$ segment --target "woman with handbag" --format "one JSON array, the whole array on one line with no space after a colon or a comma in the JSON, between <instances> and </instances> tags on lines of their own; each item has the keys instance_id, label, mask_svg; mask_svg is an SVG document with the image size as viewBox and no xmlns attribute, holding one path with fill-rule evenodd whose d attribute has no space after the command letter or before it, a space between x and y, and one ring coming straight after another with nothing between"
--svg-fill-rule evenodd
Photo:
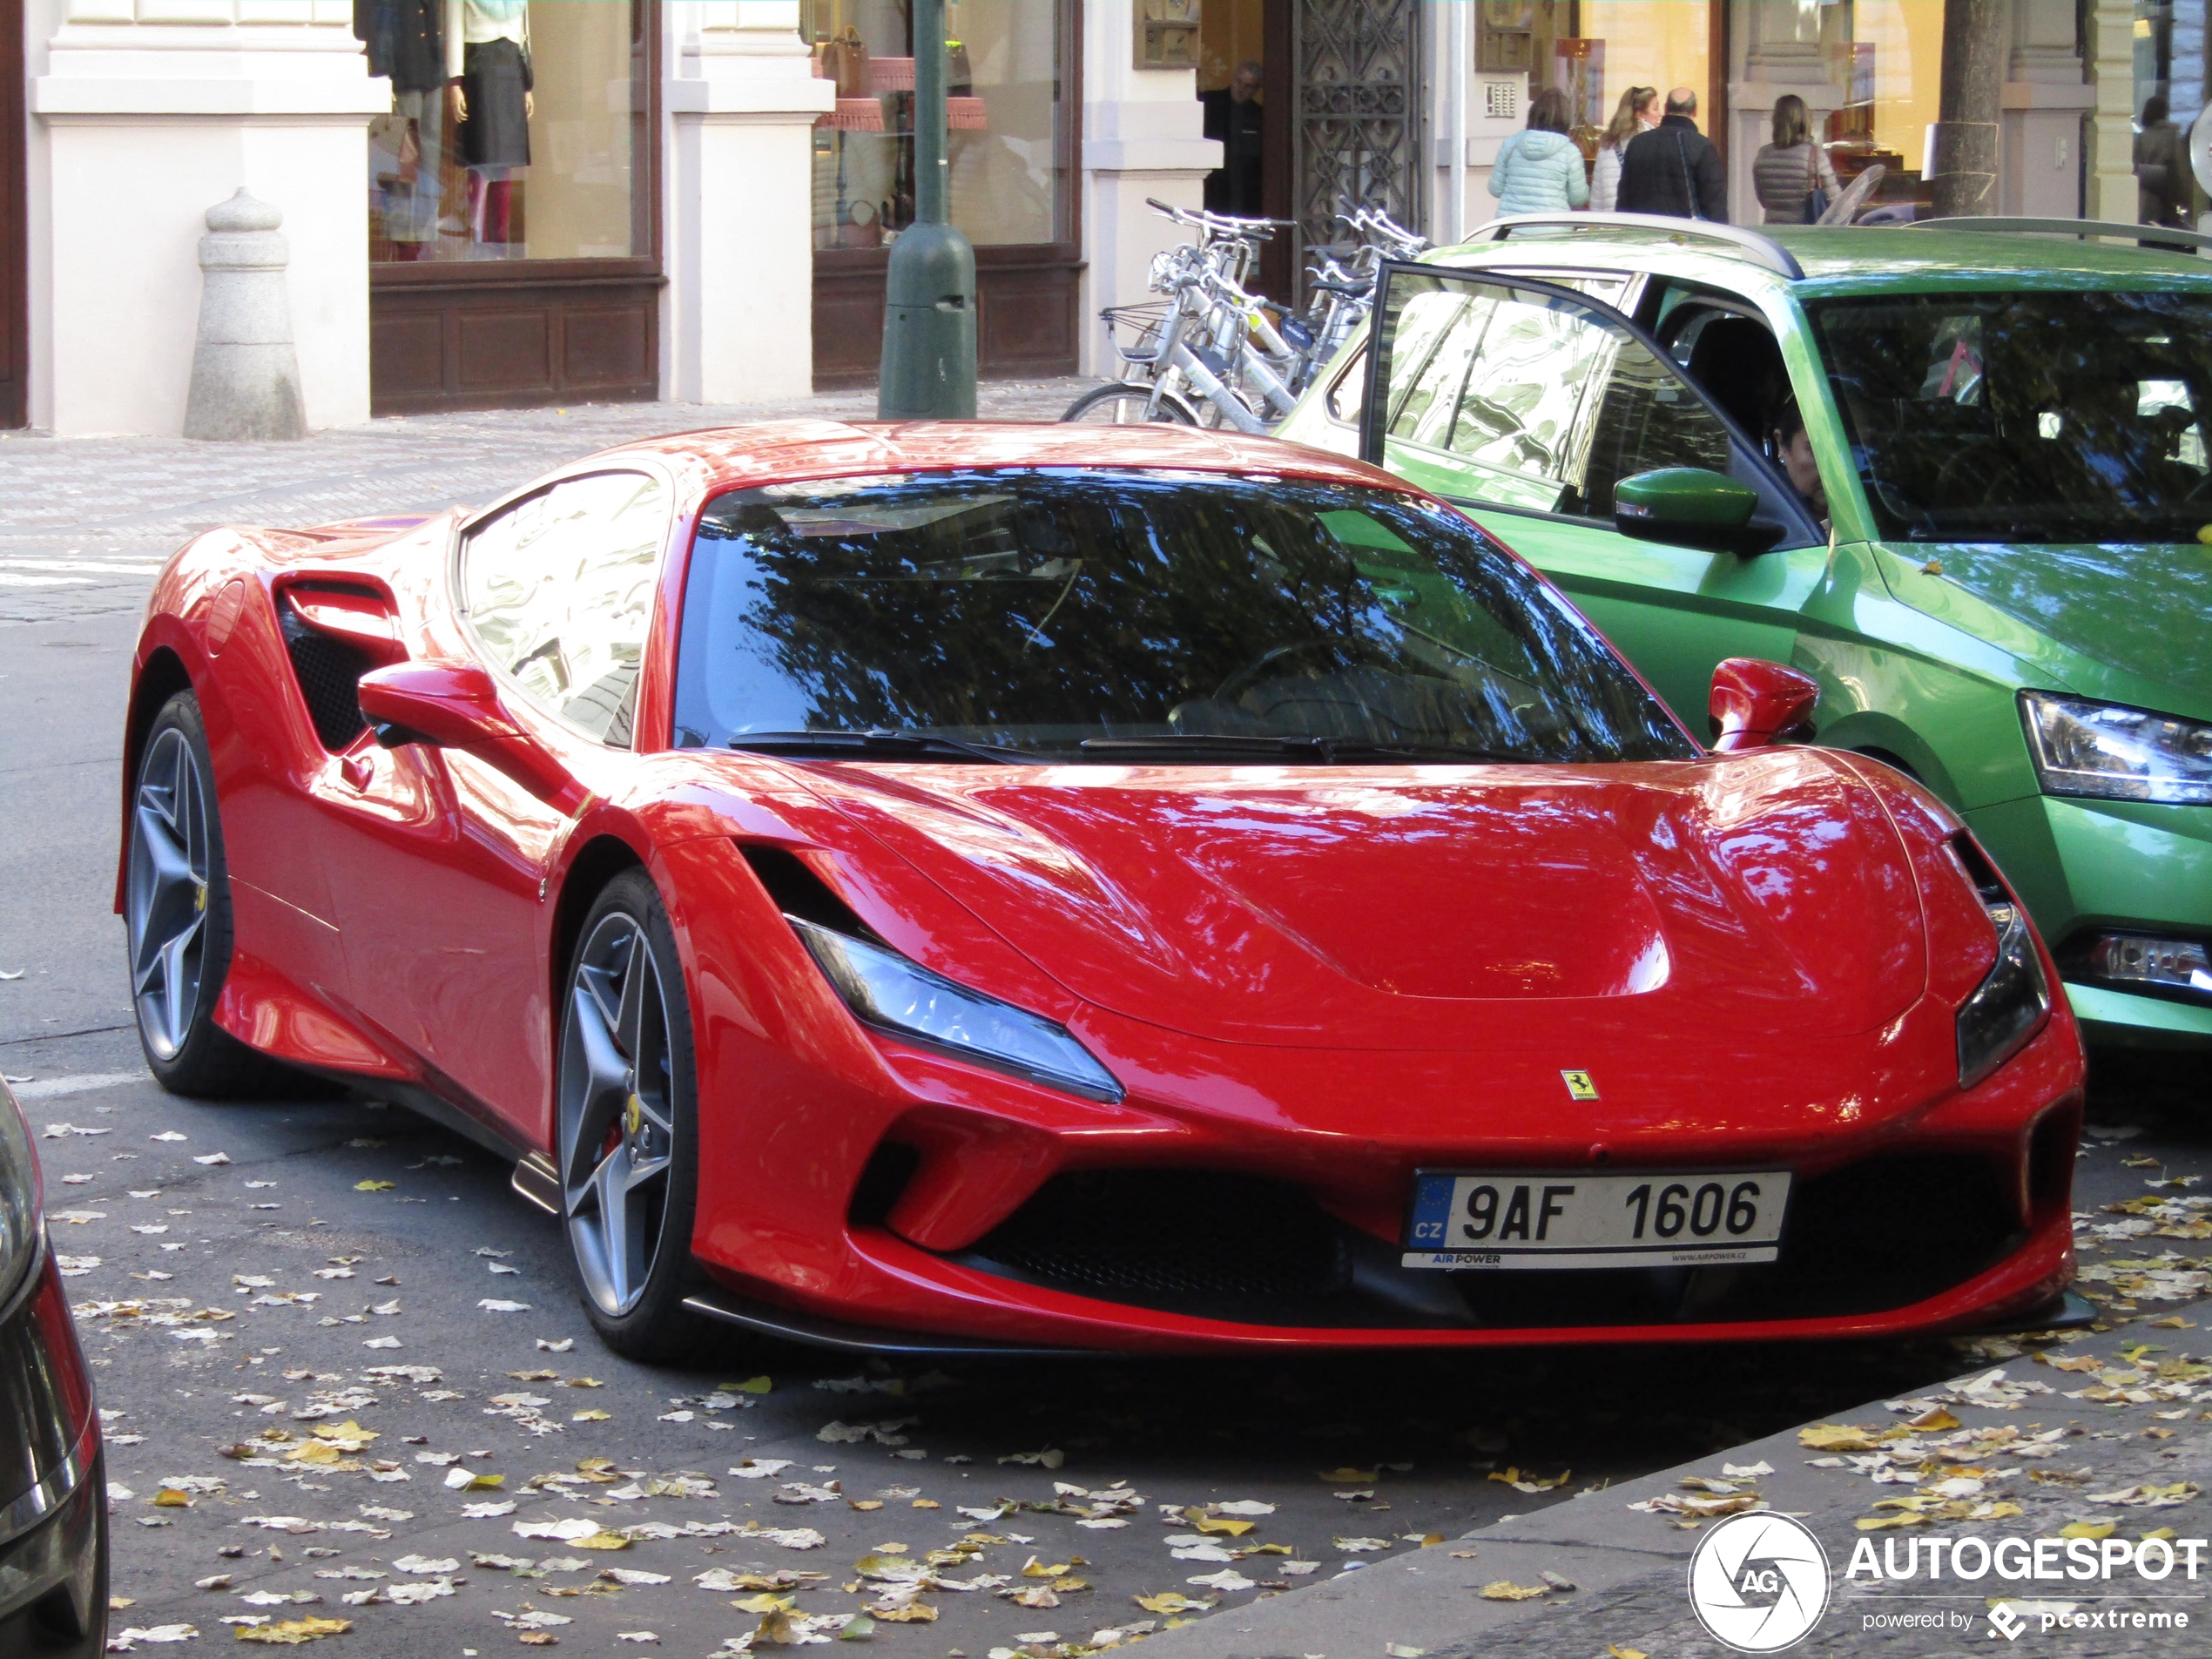
<instances>
[{"instance_id":1,"label":"woman with handbag","mask_svg":"<svg viewBox=\"0 0 2212 1659\"><path fill-rule=\"evenodd\" d=\"M1806 105L1800 97L1791 93L1777 98L1772 111L1772 141L1760 148L1754 163L1753 178L1756 194L1768 225L1816 223L1838 190L1838 181L1824 146L1811 138Z\"/></svg>"}]
</instances>

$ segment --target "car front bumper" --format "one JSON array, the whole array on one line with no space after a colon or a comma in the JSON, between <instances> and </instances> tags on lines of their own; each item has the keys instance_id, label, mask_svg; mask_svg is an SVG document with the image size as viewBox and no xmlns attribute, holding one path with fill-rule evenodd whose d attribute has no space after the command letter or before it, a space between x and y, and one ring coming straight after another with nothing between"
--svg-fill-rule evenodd
<instances>
[{"instance_id":1,"label":"car front bumper","mask_svg":"<svg viewBox=\"0 0 2212 1659\"><path fill-rule=\"evenodd\" d=\"M695 1253L722 1288L700 1312L833 1343L865 1332L907 1332L985 1347L1165 1352L1853 1339L2045 1323L2074 1274L2069 1195L2083 1077L2074 1024L2061 1009L2039 1036L1985 1082L1897 1112L1866 1112L1860 1098L1754 1129L1723 1102L1699 1135L1614 1130L1609 1168L1793 1168L1803 1180L1777 1266L1604 1273L1447 1271L1402 1268L1395 1219L1418 1167L1573 1167L1547 1145L1493 1131L1436 1141L1402 1103L1366 1138L1293 1129L1226 1112L1173 1118L1133 1096L1116 1107L1063 1102L918 1052L887 1051L910 1111L811 1069L786 1080L793 1096L854 1123L890 1119L921 1150L918 1163L878 1184L883 1147L853 1188L828 1176L769 1234L759 1205L715 1203L711 1194L746 1190L718 1172L759 1143L708 1135ZM1302 1074L1397 1099L1391 1056L1301 1051L1281 1060ZM1315 1240L1335 1264L1291 1285L1288 1269ZM1257 1100L1288 1093L1262 1086L1260 1052L1241 1056ZM818 1176L836 1136L807 1142ZM755 1068L747 1074L763 1099L783 1089ZM1821 1076L1820 1056L1798 1055L1795 1075ZM1385 1143L1392 1119L1420 1142ZM1578 1127L1581 1159L1599 1151Z\"/></svg>"},{"instance_id":2,"label":"car front bumper","mask_svg":"<svg viewBox=\"0 0 2212 1659\"><path fill-rule=\"evenodd\" d=\"M2076 942L2106 931L2212 941L2212 807L2033 796L1967 813L1966 820L2025 901L2067 975L2067 988L2087 1042L2105 1046L2212 1049L2212 996L2146 992L2143 987L2090 979L2073 950Z\"/></svg>"},{"instance_id":3,"label":"car front bumper","mask_svg":"<svg viewBox=\"0 0 2212 1659\"><path fill-rule=\"evenodd\" d=\"M37 1263L0 1312L0 1652L14 1659L52 1659L98 1653L105 1645L107 1534L99 1429L91 1383L52 1251L43 1245Z\"/></svg>"}]
</instances>

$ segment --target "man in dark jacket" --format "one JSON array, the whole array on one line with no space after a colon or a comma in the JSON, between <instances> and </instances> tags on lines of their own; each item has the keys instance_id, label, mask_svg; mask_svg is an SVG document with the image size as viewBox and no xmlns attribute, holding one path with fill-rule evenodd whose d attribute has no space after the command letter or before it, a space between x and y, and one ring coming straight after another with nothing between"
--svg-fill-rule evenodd
<instances>
[{"instance_id":1,"label":"man in dark jacket","mask_svg":"<svg viewBox=\"0 0 2212 1659\"><path fill-rule=\"evenodd\" d=\"M1699 132L1693 118L1698 106L1695 91L1679 87L1668 93L1662 123L1633 138L1624 152L1616 202L1616 211L1699 219L1724 223L1728 220L1725 172L1715 145Z\"/></svg>"}]
</instances>

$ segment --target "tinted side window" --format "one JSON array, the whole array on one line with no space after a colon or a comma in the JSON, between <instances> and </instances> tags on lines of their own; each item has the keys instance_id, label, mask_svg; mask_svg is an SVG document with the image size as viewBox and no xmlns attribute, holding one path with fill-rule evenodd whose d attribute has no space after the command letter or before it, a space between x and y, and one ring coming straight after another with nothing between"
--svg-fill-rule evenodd
<instances>
[{"instance_id":1,"label":"tinted side window","mask_svg":"<svg viewBox=\"0 0 2212 1659\"><path fill-rule=\"evenodd\" d=\"M613 745L630 742L637 682L651 607L658 561L668 520L667 495L658 480L642 473L610 472L570 479L516 503L469 534L462 554L462 589L472 627L491 663L536 704Z\"/></svg>"}]
</instances>

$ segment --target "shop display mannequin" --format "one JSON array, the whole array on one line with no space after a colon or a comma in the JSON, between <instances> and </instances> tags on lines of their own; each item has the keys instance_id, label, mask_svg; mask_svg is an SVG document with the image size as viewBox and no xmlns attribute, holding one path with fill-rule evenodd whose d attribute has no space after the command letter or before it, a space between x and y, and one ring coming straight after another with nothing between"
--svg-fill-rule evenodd
<instances>
[{"instance_id":1,"label":"shop display mannequin","mask_svg":"<svg viewBox=\"0 0 2212 1659\"><path fill-rule=\"evenodd\" d=\"M442 0L354 0L354 33L364 44L370 75L388 78L394 92L394 117L384 124L388 136L372 150L372 189L381 193L385 233L398 260L416 260L434 257L439 219L444 111L439 94L447 79L442 32Z\"/></svg>"},{"instance_id":2,"label":"shop display mannequin","mask_svg":"<svg viewBox=\"0 0 2212 1659\"><path fill-rule=\"evenodd\" d=\"M511 239L514 173L531 162L528 122L534 111L534 76L529 51L528 0L443 0L444 63L448 102L458 129L461 159L468 170L470 233L475 242L498 249L498 257L519 252Z\"/></svg>"}]
</instances>

